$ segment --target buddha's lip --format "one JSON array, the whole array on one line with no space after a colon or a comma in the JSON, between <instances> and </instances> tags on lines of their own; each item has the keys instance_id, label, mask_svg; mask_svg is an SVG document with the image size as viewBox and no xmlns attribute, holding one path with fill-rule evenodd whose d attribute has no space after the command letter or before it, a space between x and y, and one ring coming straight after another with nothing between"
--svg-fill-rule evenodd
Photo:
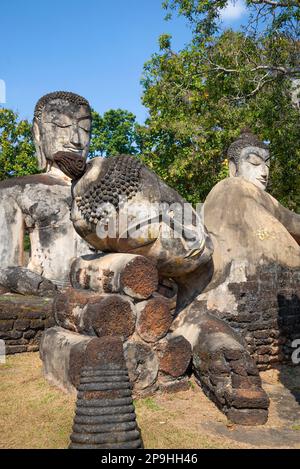
<instances>
[{"instance_id":1,"label":"buddha's lip","mask_svg":"<svg viewBox=\"0 0 300 469\"><path fill-rule=\"evenodd\" d=\"M65 147L65 151L69 151L73 153L81 153L84 151L81 149L77 149L69 147Z\"/></svg>"},{"instance_id":2,"label":"buddha's lip","mask_svg":"<svg viewBox=\"0 0 300 469\"><path fill-rule=\"evenodd\" d=\"M257 180L264 184L268 183L267 182L267 180L265 179L257 178Z\"/></svg>"}]
</instances>

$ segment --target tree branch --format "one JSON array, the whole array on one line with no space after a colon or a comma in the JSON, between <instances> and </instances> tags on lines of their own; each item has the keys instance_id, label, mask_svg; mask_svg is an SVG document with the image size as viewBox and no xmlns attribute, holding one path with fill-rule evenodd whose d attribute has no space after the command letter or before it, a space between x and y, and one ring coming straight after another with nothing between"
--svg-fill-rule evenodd
<instances>
[{"instance_id":1,"label":"tree branch","mask_svg":"<svg viewBox=\"0 0 300 469\"><path fill-rule=\"evenodd\" d=\"M277 0L252 0L251 3L254 4L261 5L263 4L271 6L276 8L277 7L281 8L294 7L299 7L299 2L296 0L285 1Z\"/></svg>"},{"instance_id":2,"label":"tree branch","mask_svg":"<svg viewBox=\"0 0 300 469\"><path fill-rule=\"evenodd\" d=\"M253 72L261 70L268 70L268 72L277 72L290 76L295 76L299 74L300 74L300 66L298 67L290 67L292 68L282 66L264 65L258 65L249 70L251 71L249 72ZM214 66L213 70L216 71L221 71L227 73L240 73L240 70L236 69L229 69L212 62L209 60L210 64Z\"/></svg>"}]
</instances>

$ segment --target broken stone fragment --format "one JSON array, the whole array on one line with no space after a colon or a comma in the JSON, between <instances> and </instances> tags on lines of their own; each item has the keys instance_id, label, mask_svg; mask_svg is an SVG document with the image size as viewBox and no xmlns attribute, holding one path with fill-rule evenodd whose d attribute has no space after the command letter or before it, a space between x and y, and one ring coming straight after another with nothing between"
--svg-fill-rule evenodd
<instances>
[{"instance_id":1,"label":"broken stone fragment","mask_svg":"<svg viewBox=\"0 0 300 469\"><path fill-rule=\"evenodd\" d=\"M156 380L158 372L158 360L154 351L145 343L131 340L131 341L126 343L124 347L124 353L128 369L129 377L134 386L135 393L138 393L154 384Z\"/></svg>"},{"instance_id":2,"label":"broken stone fragment","mask_svg":"<svg viewBox=\"0 0 300 469\"><path fill-rule=\"evenodd\" d=\"M56 293L57 289L56 285L41 275L28 269L24 267L8 267L0 269L0 286L12 292L19 293L25 295L52 296Z\"/></svg>"}]
</instances>

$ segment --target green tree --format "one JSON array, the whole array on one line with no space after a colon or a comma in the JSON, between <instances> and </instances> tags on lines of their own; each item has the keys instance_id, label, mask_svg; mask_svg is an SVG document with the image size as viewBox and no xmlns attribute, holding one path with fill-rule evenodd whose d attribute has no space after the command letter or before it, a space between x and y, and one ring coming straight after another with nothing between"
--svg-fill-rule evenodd
<instances>
[{"instance_id":1,"label":"green tree","mask_svg":"<svg viewBox=\"0 0 300 469\"><path fill-rule=\"evenodd\" d=\"M37 161L35 155L35 151L32 139L31 126L27 120L19 120L18 115L11 110L3 108L0 108L0 180L12 177L21 176L37 173L38 172Z\"/></svg>"},{"instance_id":2,"label":"green tree","mask_svg":"<svg viewBox=\"0 0 300 469\"><path fill-rule=\"evenodd\" d=\"M300 130L299 110L291 98L292 79L297 77L299 62L294 54L295 45L292 39L282 31L273 35L260 30L259 37L245 32L219 31L210 27L200 41L200 26L191 44L178 53L171 50L171 36L163 35L160 39L160 53L153 55L150 61L145 64L142 82L144 89L143 103L149 110L150 116L145 126L140 129L141 150L147 163L191 202L203 201L214 184L227 175L226 149L232 140L237 137L242 128L249 127L263 139L269 141L273 158L270 189L272 194L292 209L300 209L300 188L299 179L300 159L299 144ZM199 2L186 0L169 2L185 8L181 12L191 21L208 19L203 14L193 17L194 10L187 10L197 5L213 13L213 8L216 4L225 6L228 2L207 1ZM279 67L284 67L284 72L279 71ZM293 19L297 24L297 15Z\"/></svg>"},{"instance_id":3,"label":"green tree","mask_svg":"<svg viewBox=\"0 0 300 469\"><path fill-rule=\"evenodd\" d=\"M246 12L248 18L248 22L245 28L248 35L257 36L267 36L279 33L284 33L295 40L299 40L299 29L300 9L299 0L245 0ZM161 6L168 11L166 19L171 19L173 10L186 18L192 27L194 34L193 42L202 41L216 34L221 28L222 10L230 4L236 4L238 0L164 0Z\"/></svg>"},{"instance_id":4,"label":"green tree","mask_svg":"<svg viewBox=\"0 0 300 469\"><path fill-rule=\"evenodd\" d=\"M128 111L120 109L106 111L102 116L95 111L92 112L93 119L91 136L90 155L92 157L99 156L112 156L118 154L129 154L133 155L138 153L136 129L136 119L135 115Z\"/></svg>"}]
</instances>

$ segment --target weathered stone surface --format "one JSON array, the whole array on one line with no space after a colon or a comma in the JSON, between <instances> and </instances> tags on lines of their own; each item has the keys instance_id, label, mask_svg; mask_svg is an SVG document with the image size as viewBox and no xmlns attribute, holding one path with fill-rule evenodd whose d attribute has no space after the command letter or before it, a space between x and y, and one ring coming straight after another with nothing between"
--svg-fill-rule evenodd
<instances>
[{"instance_id":1,"label":"weathered stone surface","mask_svg":"<svg viewBox=\"0 0 300 469\"><path fill-rule=\"evenodd\" d=\"M0 322L0 331L8 331L12 330L14 322L13 320L4 320Z\"/></svg>"},{"instance_id":2,"label":"weathered stone surface","mask_svg":"<svg viewBox=\"0 0 300 469\"><path fill-rule=\"evenodd\" d=\"M236 424L253 426L258 425L263 425L267 422L268 416L268 411L263 409L237 409L231 408L226 414L228 419L232 422Z\"/></svg>"},{"instance_id":3,"label":"weathered stone surface","mask_svg":"<svg viewBox=\"0 0 300 469\"><path fill-rule=\"evenodd\" d=\"M27 345L28 347L28 339L27 341L24 337L20 337L22 338L8 340L7 339L6 344L10 346L17 345L23 346L21 345ZM25 351L27 351L26 349Z\"/></svg>"},{"instance_id":4,"label":"weathered stone surface","mask_svg":"<svg viewBox=\"0 0 300 469\"><path fill-rule=\"evenodd\" d=\"M227 403L230 407L241 408L254 408L259 409L257 408L267 409L269 405L269 400L265 392L261 389L251 389L234 389L230 391L225 391L225 396Z\"/></svg>"},{"instance_id":5,"label":"weathered stone surface","mask_svg":"<svg viewBox=\"0 0 300 469\"><path fill-rule=\"evenodd\" d=\"M235 388L240 388L247 389L252 387L256 388L261 386L261 378L258 376L243 376L233 373L231 376L232 383L232 387Z\"/></svg>"},{"instance_id":6,"label":"weathered stone surface","mask_svg":"<svg viewBox=\"0 0 300 469\"><path fill-rule=\"evenodd\" d=\"M79 131L79 122L83 116L86 124L90 125L90 109L87 102L83 106L78 100L74 101L74 93L55 93L39 101L33 124L33 134L39 167L47 173L14 178L0 182L0 233L1 237L0 252L0 278L4 268L16 269L17 275L9 276L8 283L9 288L16 292L39 294L49 289L51 282L63 286L69 282L69 274L70 264L72 259L89 251L88 247L75 232L69 215L71 198L71 181L53 162L58 153L66 150L66 146L74 148L76 153L68 152L76 167L81 159L88 151L90 132L83 132L75 149L69 131L70 115L72 124ZM24 255L23 245L25 229L30 231L31 254L28 265ZM65 122L66 126L58 125L53 116L58 114L60 123ZM51 122L53 132L49 131L49 122ZM7 281L1 277L0 283ZM43 278L37 273L43 272ZM63 99L56 99L59 94ZM58 109L58 102L62 107ZM28 268L19 268L23 266Z\"/></svg>"},{"instance_id":7,"label":"weathered stone surface","mask_svg":"<svg viewBox=\"0 0 300 469\"><path fill-rule=\"evenodd\" d=\"M120 278L120 282L123 292L134 298L145 299L149 297L157 288L158 282L158 273L156 268L153 262L146 258L142 256L137 256L128 263L126 267L122 272Z\"/></svg>"},{"instance_id":8,"label":"weathered stone surface","mask_svg":"<svg viewBox=\"0 0 300 469\"><path fill-rule=\"evenodd\" d=\"M232 409L246 409L245 413L237 414L236 419L240 418L240 423L247 425L252 423L256 425L265 420L267 416L261 417L261 411L257 414L250 412L250 409L265 409L266 414L269 403L267 395L262 388L256 364L247 351L246 344L225 322L206 313L201 312L199 325L201 329L193 353L193 364L196 377L205 392L227 416ZM235 414L233 411L233 419Z\"/></svg>"},{"instance_id":9,"label":"weathered stone surface","mask_svg":"<svg viewBox=\"0 0 300 469\"><path fill-rule=\"evenodd\" d=\"M19 294L10 294L6 295L0 295L0 319L18 319L16 318L25 319L44 319L50 316L52 311L52 307L53 299L45 296L42 298L34 296L26 296Z\"/></svg>"},{"instance_id":10,"label":"weathered stone surface","mask_svg":"<svg viewBox=\"0 0 300 469\"><path fill-rule=\"evenodd\" d=\"M178 230L180 223L176 223L176 230L177 236L174 236L175 227L168 220L176 215L169 205L177 203L179 207L183 207L184 201L177 192L167 186L137 159L126 155L117 155L114 160L99 158L94 158L88 163L86 172L73 186L74 201L71 214L76 231L96 249L105 252L121 252L142 255L154 261L160 273L167 277L179 276L194 270L202 264L204 251L207 260L211 253L211 247L208 242L208 237L204 236L204 231L193 225L188 226L191 236L183 238ZM120 216L120 212L129 214L128 223ZM119 225L118 232L114 230L109 232L106 228L115 226ZM133 282L134 278L129 274L128 281ZM196 217L194 210L190 207L192 214Z\"/></svg>"},{"instance_id":11,"label":"weathered stone surface","mask_svg":"<svg viewBox=\"0 0 300 469\"><path fill-rule=\"evenodd\" d=\"M94 362L94 350L98 348L97 343L102 339L93 339L94 343L92 347L92 362L87 358L91 366L84 365L79 382L76 407L70 449L109 448L121 449L128 448L141 448L142 444L139 430L136 422L136 418L132 400L131 389L126 368L124 364L124 357L117 358L115 353L112 364L108 358L104 367ZM121 340L117 351L123 353ZM117 344L117 338L110 338L111 343ZM116 362L123 363L123 367L116 366Z\"/></svg>"},{"instance_id":12,"label":"weathered stone surface","mask_svg":"<svg viewBox=\"0 0 300 469\"><path fill-rule=\"evenodd\" d=\"M18 353L27 352L28 346L26 345L6 345L6 354L13 354Z\"/></svg>"},{"instance_id":13,"label":"weathered stone surface","mask_svg":"<svg viewBox=\"0 0 300 469\"><path fill-rule=\"evenodd\" d=\"M0 304L0 321L4 320L17 319L19 311L18 310L14 310L6 309L5 306L7 305L1 305L1 302ZM0 302L4 298L0 296ZM23 317L25 317L24 312L23 313ZM10 307L12 306L10 302Z\"/></svg>"},{"instance_id":14,"label":"weathered stone surface","mask_svg":"<svg viewBox=\"0 0 300 469\"><path fill-rule=\"evenodd\" d=\"M69 288L65 291L57 295L54 300L53 307L54 316L57 324L60 326L75 332L79 332L80 324L81 317L78 317L80 313L82 313L86 307L88 303L91 304L97 302L101 300L102 296L97 293L85 290L78 290L73 288Z\"/></svg>"},{"instance_id":15,"label":"weathered stone surface","mask_svg":"<svg viewBox=\"0 0 300 469\"><path fill-rule=\"evenodd\" d=\"M31 325L30 320L24 319L17 319L14 324L15 329L17 330L24 331L30 327ZM43 327L43 323L41 320L42 324L42 328Z\"/></svg>"},{"instance_id":16,"label":"weathered stone surface","mask_svg":"<svg viewBox=\"0 0 300 469\"><path fill-rule=\"evenodd\" d=\"M134 306L130 301L130 300L120 295L107 295L98 303L88 304L86 311L83 316L84 330L89 331L93 330L96 335L100 337L105 336L120 336L125 340L133 334L135 326L135 315Z\"/></svg>"},{"instance_id":17,"label":"weathered stone surface","mask_svg":"<svg viewBox=\"0 0 300 469\"><path fill-rule=\"evenodd\" d=\"M54 303L54 314L57 324L72 331L89 335L106 336L121 336L124 340L134 333L136 317L135 309L133 303L127 297L116 294L99 294L94 292L69 288L66 292L57 296Z\"/></svg>"},{"instance_id":18,"label":"weathered stone surface","mask_svg":"<svg viewBox=\"0 0 300 469\"><path fill-rule=\"evenodd\" d=\"M158 360L155 353L153 351L147 344L136 341L127 342L124 347L124 353L130 379L133 384L135 393L138 393L142 390L151 386L156 380L158 372Z\"/></svg>"},{"instance_id":19,"label":"weathered stone surface","mask_svg":"<svg viewBox=\"0 0 300 469\"><path fill-rule=\"evenodd\" d=\"M29 330L25 332L24 331L23 337L26 339L31 339L36 335L36 331L34 330Z\"/></svg>"},{"instance_id":20,"label":"weathered stone surface","mask_svg":"<svg viewBox=\"0 0 300 469\"><path fill-rule=\"evenodd\" d=\"M169 278L163 278L159 279L159 285L158 283L157 293L168 299L169 303L170 309L175 309L177 305L178 286L176 282L173 280Z\"/></svg>"},{"instance_id":21,"label":"weathered stone surface","mask_svg":"<svg viewBox=\"0 0 300 469\"><path fill-rule=\"evenodd\" d=\"M190 364L192 356L192 352L190 343L183 337L181 336L174 337L170 336L165 339L159 346L159 369L165 373L170 375L174 377L179 377L183 375L187 370Z\"/></svg>"},{"instance_id":22,"label":"weathered stone surface","mask_svg":"<svg viewBox=\"0 0 300 469\"><path fill-rule=\"evenodd\" d=\"M93 367L97 366L106 367L109 363L109 367L126 369L125 359L123 353L123 345L122 341L119 337L107 336L100 339L92 339L87 345L85 355L85 363L86 367Z\"/></svg>"},{"instance_id":23,"label":"weathered stone surface","mask_svg":"<svg viewBox=\"0 0 300 469\"><path fill-rule=\"evenodd\" d=\"M175 379L172 381L166 381L162 379L158 379L159 390L164 393L174 393L188 390L190 386L189 384L189 380L188 376L186 376L179 379Z\"/></svg>"},{"instance_id":24,"label":"weathered stone surface","mask_svg":"<svg viewBox=\"0 0 300 469\"><path fill-rule=\"evenodd\" d=\"M15 266L17 267L12 267L0 268L0 284L10 291L12 292L24 294L28 295L49 296L54 295L57 289L55 285L49 280L39 274L28 269L23 267Z\"/></svg>"},{"instance_id":25,"label":"weathered stone surface","mask_svg":"<svg viewBox=\"0 0 300 469\"><path fill-rule=\"evenodd\" d=\"M7 343L8 341L8 339L18 339L22 337L23 333L23 331L9 330L11 331L4 332L0 332L0 338L6 340ZM10 343L10 340L9 341Z\"/></svg>"},{"instance_id":26,"label":"weathered stone surface","mask_svg":"<svg viewBox=\"0 0 300 469\"><path fill-rule=\"evenodd\" d=\"M49 382L68 392L75 393L76 389L74 385L78 383L78 379L80 375L81 367L86 346L93 338L69 331L59 327L54 327L46 330L43 334L40 345L40 356L43 362L44 375Z\"/></svg>"},{"instance_id":27,"label":"weathered stone surface","mask_svg":"<svg viewBox=\"0 0 300 469\"><path fill-rule=\"evenodd\" d=\"M241 359L241 360L232 361L230 364L231 368L232 371L238 375L243 376L247 376L248 374L246 367L246 363L245 360Z\"/></svg>"},{"instance_id":28,"label":"weathered stone surface","mask_svg":"<svg viewBox=\"0 0 300 469\"><path fill-rule=\"evenodd\" d=\"M22 317L25 319L41 319L43 320L48 319L49 315L41 310L35 311L29 310L25 310L23 311L22 312ZM52 305L52 300L51 303Z\"/></svg>"},{"instance_id":29,"label":"weathered stone surface","mask_svg":"<svg viewBox=\"0 0 300 469\"><path fill-rule=\"evenodd\" d=\"M123 347L122 342L119 337L106 337L98 338L86 336L69 331L59 327L54 327L44 332L41 342L40 349L40 355L43 362L45 376L51 383L56 385L65 391L75 393L75 388L79 385L81 370L85 363L86 374L88 375L95 365L105 368L108 363L115 369L124 368L125 364L123 354ZM131 377L134 373L134 386L137 393L142 389L152 384L156 379L158 368L156 357L147 345L142 344L145 348L135 349L133 354L129 352ZM88 389L89 394L85 394L85 398L90 400L96 398L105 397L106 393L105 389L101 390L94 390L92 395ZM140 366L146 362L145 368Z\"/></svg>"},{"instance_id":30,"label":"weathered stone surface","mask_svg":"<svg viewBox=\"0 0 300 469\"><path fill-rule=\"evenodd\" d=\"M27 348L27 352L35 352L39 351L39 345L28 345Z\"/></svg>"},{"instance_id":31,"label":"weathered stone surface","mask_svg":"<svg viewBox=\"0 0 300 469\"><path fill-rule=\"evenodd\" d=\"M30 324L30 328L33 329L44 329L44 321L39 319L35 320L31 320Z\"/></svg>"},{"instance_id":32,"label":"weathered stone surface","mask_svg":"<svg viewBox=\"0 0 300 469\"><path fill-rule=\"evenodd\" d=\"M137 331L141 338L147 342L156 342L165 336L169 330L173 319L173 315L169 305L169 301L160 295L145 302L142 302L137 305L138 314L137 325L136 324Z\"/></svg>"},{"instance_id":33,"label":"weathered stone surface","mask_svg":"<svg viewBox=\"0 0 300 469\"><path fill-rule=\"evenodd\" d=\"M216 185L207 198L204 205L205 223L208 230L212 234L215 250L213 256L215 269L212 277L203 289L205 293L199 295L195 301L205 303L203 309L219 318L224 318L240 336L246 338L252 356L256 358L259 369L263 369L270 364L290 359L292 336L299 333L300 291L299 287L300 261L300 216L283 207L267 193L243 178L236 177L227 179ZM179 327L178 333L185 335L193 345L197 342L197 333L199 333L199 324L192 303L176 320ZM236 363L236 372L243 376L243 363ZM195 287L197 279L191 276L190 285ZM285 346L277 341L279 337L285 341ZM234 210L227 209L234 206Z\"/></svg>"},{"instance_id":34,"label":"weathered stone surface","mask_svg":"<svg viewBox=\"0 0 300 469\"><path fill-rule=\"evenodd\" d=\"M124 293L134 298L141 299L146 299L156 290L158 282L158 273L154 264L148 259L142 256L130 254L114 253L112 254L83 256L75 260L72 265L70 276L73 287L89 289L101 293Z\"/></svg>"}]
</instances>

